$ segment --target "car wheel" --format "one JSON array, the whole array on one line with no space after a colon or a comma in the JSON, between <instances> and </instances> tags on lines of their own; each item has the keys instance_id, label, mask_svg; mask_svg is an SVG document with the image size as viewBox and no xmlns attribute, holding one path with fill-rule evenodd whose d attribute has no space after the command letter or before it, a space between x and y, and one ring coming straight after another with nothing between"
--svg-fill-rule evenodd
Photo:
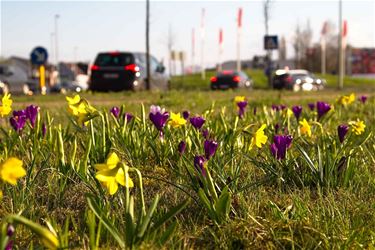
<instances>
[{"instance_id":1,"label":"car wheel","mask_svg":"<svg viewBox=\"0 0 375 250\"><path fill-rule=\"evenodd\" d=\"M0 82L0 90L1 94L8 94L10 92L9 87L7 83Z\"/></svg>"},{"instance_id":2,"label":"car wheel","mask_svg":"<svg viewBox=\"0 0 375 250\"><path fill-rule=\"evenodd\" d=\"M293 91L296 92L300 91L301 88L299 84L294 84L293 87Z\"/></svg>"},{"instance_id":3,"label":"car wheel","mask_svg":"<svg viewBox=\"0 0 375 250\"><path fill-rule=\"evenodd\" d=\"M32 94L31 93L31 91L28 85L29 84L23 84L22 88L23 94L28 95Z\"/></svg>"}]
</instances>

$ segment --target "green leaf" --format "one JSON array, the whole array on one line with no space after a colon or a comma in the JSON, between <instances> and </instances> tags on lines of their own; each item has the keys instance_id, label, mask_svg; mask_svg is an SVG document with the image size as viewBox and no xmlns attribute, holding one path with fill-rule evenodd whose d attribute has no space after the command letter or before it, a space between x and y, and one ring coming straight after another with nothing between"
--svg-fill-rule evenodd
<instances>
[{"instance_id":1,"label":"green leaf","mask_svg":"<svg viewBox=\"0 0 375 250\"><path fill-rule=\"evenodd\" d=\"M190 201L190 199L186 199L185 201L169 210L169 212L162 216L154 225L151 230L151 232L153 232L155 231L161 226L172 218L183 210L187 205Z\"/></svg>"},{"instance_id":2,"label":"green leaf","mask_svg":"<svg viewBox=\"0 0 375 250\"><path fill-rule=\"evenodd\" d=\"M86 195L87 200L90 208L114 238L117 241L121 248L125 248L125 243L121 237L115 226L111 223L107 217L103 216L103 212L102 211L99 207L95 201L93 196L91 195Z\"/></svg>"},{"instance_id":3,"label":"green leaf","mask_svg":"<svg viewBox=\"0 0 375 250\"><path fill-rule=\"evenodd\" d=\"M152 216L155 211L160 198L157 194L145 218L142 222L142 224L140 230L137 235L140 238L142 238L151 220Z\"/></svg>"},{"instance_id":4,"label":"green leaf","mask_svg":"<svg viewBox=\"0 0 375 250\"><path fill-rule=\"evenodd\" d=\"M231 199L231 195L228 191L228 189L229 188L225 187L222 192L218 200L215 205L215 207L216 211L219 216L219 217L223 218L227 217L230 211Z\"/></svg>"},{"instance_id":5,"label":"green leaf","mask_svg":"<svg viewBox=\"0 0 375 250\"><path fill-rule=\"evenodd\" d=\"M164 245L170 238L175 231L177 227L177 221L174 221L166 230L160 237L159 243L161 244L159 245Z\"/></svg>"}]
</instances>

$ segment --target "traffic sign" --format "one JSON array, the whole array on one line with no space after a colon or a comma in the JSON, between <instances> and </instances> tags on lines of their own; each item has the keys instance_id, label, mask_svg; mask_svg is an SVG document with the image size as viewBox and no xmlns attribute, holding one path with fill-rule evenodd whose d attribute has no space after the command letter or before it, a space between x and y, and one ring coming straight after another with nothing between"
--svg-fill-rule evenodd
<instances>
[{"instance_id":1,"label":"traffic sign","mask_svg":"<svg viewBox=\"0 0 375 250\"><path fill-rule=\"evenodd\" d=\"M42 47L37 47L33 49L30 55L30 59L32 63L33 64L38 65L42 65L46 63L48 58L48 54L46 49Z\"/></svg>"},{"instance_id":2,"label":"traffic sign","mask_svg":"<svg viewBox=\"0 0 375 250\"><path fill-rule=\"evenodd\" d=\"M278 49L278 37L275 35L268 35L264 36L264 48L265 50L269 50Z\"/></svg>"}]
</instances>

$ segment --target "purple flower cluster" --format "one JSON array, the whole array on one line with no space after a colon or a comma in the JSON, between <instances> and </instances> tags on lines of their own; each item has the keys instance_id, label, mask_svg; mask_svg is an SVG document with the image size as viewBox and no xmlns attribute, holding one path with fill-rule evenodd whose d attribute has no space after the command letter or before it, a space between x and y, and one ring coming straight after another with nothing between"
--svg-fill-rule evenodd
<instances>
[{"instance_id":1,"label":"purple flower cluster","mask_svg":"<svg viewBox=\"0 0 375 250\"><path fill-rule=\"evenodd\" d=\"M311 111L314 111L315 107L315 104L313 103L308 103L308 106Z\"/></svg>"},{"instance_id":2,"label":"purple flower cluster","mask_svg":"<svg viewBox=\"0 0 375 250\"><path fill-rule=\"evenodd\" d=\"M364 104L367 100L367 96L363 95L359 97L359 100Z\"/></svg>"},{"instance_id":3,"label":"purple flower cluster","mask_svg":"<svg viewBox=\"0 0 375 250\"><path fill-rule=\"evenodd\" d=\"M340 143L342 143L344 140L345 136L347 133L349 129L350 128L346 125L344 124L340 124L342 125L339 125L337 129L338 131L338 135Z\"/></svg>"},{"instance_id":4,"label":"purple flower cluster","mask_svg":"<svg viewBox=\"0 0 375 250\"><path fill-rule=\"evenodd\" d=\"M271 144L270 149L272 154L277 160L281 160L285 159L287 150L291 145L291 143L293 139L291 135L275 135L274 138L274 143Z\"/></svg>"},{"instance_id":5,"label":"purple flower cluster","mask_svg":"<svg viewBox=\"0 0 375 250\"><path fill-rule=\"evenodd\" d=\"M205 122L205 119L203 117L199 116L194 116L196 117L191 117L190 120L191 125L195 128L199 130L200 130Z\"/></svg>"},{"instance_id":6,"label":"purple flower cluster","mask_svg":"<svg viewBox=\"0 0 375 250\"><path fill-rule=\"evenodd\" d=\"M216 152L218 147L218 143L214 140L205 140L204 143L204 147L205 155L201 155L195 156L194 161L194 165L197 170L205 177L206 175L205 163L211 158L215 155Z\"/></svg>"},{"instance_id":7,"label":"purple flower cluster","mask_svg":"<svg viewBox=\"0 0 375 250\"><path fill-rule=\"evenodd\" d=\"M238 115L240 119L241 117L241 120L244 116L244 112L245 114L246 107L248 103L246 100L245 101L241 101L236 103L238 108Z\"/></svg>"},{"instance_id":8,"label":"purple flower cluster","mask_svg":"<svg viewBox=\"0 0 375 250\"><path fill-rule=\"evenodd\" d=\"M164 110L166 109L162 109L158 106L152 105L150 109L149 118L155 126L159 131L160 132L160 136L163 137L163 129L165 126L169 117L169 113Z\"/></svg>"},{"instance_id":9,"label":"purple flower cluster","mask_svg":"<svg viewBox=\"0 0 375 250\"><path fill-rule=\"evenodd\" d=\"M272 110L276 111L280 111L284 110L287 106L282 104L280 105L278 105L272 104L271 109L272 107Z\"/></svg>"},{"instance_id":10,"label":"purple flower cluster","mask_svg":"<svg viewBox=\"0 0 375 250\"><path fill-rule=\"evenodd\" d=\"M331 110L331 108L330 104L323 102L317 102L316 105L318 116L318 120L327 113Z\"/></svg>"},{"instance_id":11,"label":"purple flower cluster","mask_svg":"<svg viewBox=\"0 0 375 250\"><path fill-rule=\"evenodd\" d=\"M203 155L199 155L194 157L194 166L202 175L203 176L205 177L206 175L206 170L204 164L205 166L206 161L205 157Z\"/></svg>"},{"instance_id":12,"label":"purple flower cluster","mask_svg":"<svg viewBox=\"0 0 375 250\"><path fill-rule=\"evenodd\" d=\"M13 127L15 131L19 132L23 129L25 125L28 119L30 123L32 128L34 128L37 116L39 111L39 107L38 106L30 105L23 110L13 111L13 115L10 119L10 123L12 127Z\"/></svg>"},{"instance_id":13,"label":"purple flower cluster","mask_svg":"<svg viewBox=\"0 0 375 250\"><path fill-rule=\"evenodd\" d=\"M298 120L301 114L302 110L302 106L293 106L292 109L293 112L297 120Z\"/></svg>"},{"instance_id":14,"label":"purple flower cluster","mask_svg":"<svg viewBox=\"0 0 375 250\"><path fill-rule=\"evenodd\" d=\"M120 114L120 108L115 106L110 109L110 114L111 112L113 116L117 119L119 118Z\"/></svg>"}]
</instances>

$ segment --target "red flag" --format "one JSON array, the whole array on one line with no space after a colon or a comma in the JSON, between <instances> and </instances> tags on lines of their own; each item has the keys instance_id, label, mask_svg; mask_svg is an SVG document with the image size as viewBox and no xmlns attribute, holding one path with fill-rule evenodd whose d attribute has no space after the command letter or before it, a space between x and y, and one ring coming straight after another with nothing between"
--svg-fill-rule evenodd
<instances>
[{"instance_id":1,"label":"red flag","mask_svg":"<svg viewBox=\"0 0 375 250\"><path fill-rule=\"evenodd\" d=\"M242 8L239 8L238 11L237 23L239 28L242 27Z\"/></svg>"},{"instance_id":2,"label":"red flag","mask_svg":"<svg viewBox=\"0 0 375 250\"><path fill-rule=\"evenodd\" d=\"M326 35L327 31L328 33L328 25L327 21L325 21L322 28L321 32L321 36L322 34L323 36Z\"/></svg>"},{"instance_id":3,"label":"red flag","mask_svg":"<svg viewBox=\"0 0 375 250\"><path fill-rule=\"evenodd\" d=\"M221 28L220 27L219 34L219 45L222 45L223 41L223 32Z\"/></svg>"},{"instance_id":4,"label":"red flag","mask_svg":"<svg viewBox=\"0 0 375 250\"><path fill-rule=\"evenodd\" d=\"M343 22L343 26L342 37L346 37L347 35L348 30L347 26L347 22L345 19Z\"/></svg>"}]
</instances>

